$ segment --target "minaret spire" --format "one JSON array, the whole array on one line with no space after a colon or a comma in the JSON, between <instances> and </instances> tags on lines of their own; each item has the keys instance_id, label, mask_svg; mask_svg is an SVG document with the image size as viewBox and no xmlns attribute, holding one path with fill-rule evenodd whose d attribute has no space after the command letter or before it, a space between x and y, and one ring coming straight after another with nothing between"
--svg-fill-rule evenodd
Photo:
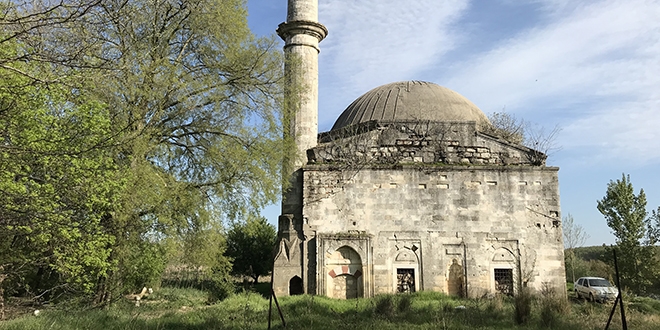
<instances>
[{"instance_id":1,"label":"minaret spire","mask_svg":"<svg viewBox=\"0 0 660 330\"><path fill-rule=\"evenodd\" d=\"M306 162L307 150L317 145L318 127L318 66L319 42L325 38L328 32L326 28L318 22L318 0L288 0L287 20L279 25L277 32L284 41L286 87L285 85L285 114L283 123L285 136L292 139L295 144L295 154L284 159L283 175L288 177L290 186L282 190L282 213L279 218L278 229L279 244L274 263L272 288L276 295L284 295L306 293L314 293L316 284L314 280L315 266L308 263L308 250L316 251L307 234L314 235L313 231L307 233L303 217L303 166Z\"/></svg>"},{"instance_id":2,"label":"minaret spire","mask_svg":"<svg viewBox=\"0 0 660 330\"><path fill-rule=\"evenodd\" d=\"M284 50L287 61L285 68L285 74L289 84L294 87L285 97L289 98L289 103L295 113L291 114L290 132L297 146L298 156L294 162L294 170L302 164L306 151L317 145L318 125L318 66L319 42L325 38L328 32L326 28L318 22L318 0L288 0L288 6L287 21L279 25L277 32L285 42Z\"/></svg>"},{"instance_id":3,"label":"minaret spire","mask_svg":"<svg viewBox=\"0 0 660 330\"><path fill-rule=\"evenodd\" d=\"M287 21L278 26L277 33L285 42L284 50L286 59L285 74L287 81L287 91L285 97L287 106L284 125L289 125L285 131L295 143L296 153L293 157L285 161L285 170L283 174L291 176L291 186L288 191L283 192L282 214L291 214L296 218L301 217L302 199L302 184L299 169L305 162L307 150L317 145L318 125L318 66L319 42L325 38L328 32L326 28L318 22L318 0L288 0Z\"/></svg>"}]
</instances>

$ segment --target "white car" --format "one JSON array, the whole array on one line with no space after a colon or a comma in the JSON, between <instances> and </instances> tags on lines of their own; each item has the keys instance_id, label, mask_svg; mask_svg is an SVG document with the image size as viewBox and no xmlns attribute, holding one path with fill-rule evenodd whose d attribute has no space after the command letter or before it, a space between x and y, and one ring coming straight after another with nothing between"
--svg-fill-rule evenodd
<instances>
[{"instance_id":1,"label":"white car","mask_svg":"<svg viewBox=\"0 0 660 330\"><path fill-rule=\"evenodd\" d=\"M578 299L581 298L586 298L590 301L596 301L603 302L616 299L619 292L617 288L611 285L608 281L603 278L597 277L581 277L574 284L574 289Z\"/></svg>"}]
</instances>

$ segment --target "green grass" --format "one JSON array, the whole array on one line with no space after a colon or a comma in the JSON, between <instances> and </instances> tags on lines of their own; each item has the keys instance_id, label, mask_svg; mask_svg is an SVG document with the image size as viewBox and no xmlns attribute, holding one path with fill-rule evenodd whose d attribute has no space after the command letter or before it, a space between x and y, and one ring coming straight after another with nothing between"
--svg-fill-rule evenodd
<instances>
[{"instance_id":1,"label":"green grass","mask_svg":"<svg viewBox=\"0 0 660 330\"><path fill-rule=\"evenodd\" d=\"M567 291L569 292L573 292L574 290L574 283L572 282L567 282Z\"/></svg>"},{"instance_id":2,"label":"green grass","mask_svg":"<svg viewBox=\"0 0 660 330\"><path fill-rule=\"evenodd\" d=\"M420 292L410 295L385 295L367 299L337 300L324 297L307 295L290 297L281 297L279 301L289 329L336 329L345 325L365 329L569 329L584 330L603 329L612 304L595 304L578 301L564 304L566 311L558 312L543 306L555 306L539 298L532 300L532 313L530 321L524 325L517 325L514 320L513 298L499 297L491 299L459 299L432 292ZM14 320L0 322L0 329L103 329L159 329L267 329L269 300L256 292L245 292L234 295L214 305L206 305L207 296L204 292L192 289L177 289L161 288L144 300L138 308L128 301L121 301L109 308L100 310L68 311L53 308L42 311L40 316L27 315ZM630 329L657 329L660 324L660 302L646 298L638 298L629 303L626 312ZM273 304L273 329L283 329L277 310ZM612 329L621 328L617 311Z\"/></svg>"}]
</instances>

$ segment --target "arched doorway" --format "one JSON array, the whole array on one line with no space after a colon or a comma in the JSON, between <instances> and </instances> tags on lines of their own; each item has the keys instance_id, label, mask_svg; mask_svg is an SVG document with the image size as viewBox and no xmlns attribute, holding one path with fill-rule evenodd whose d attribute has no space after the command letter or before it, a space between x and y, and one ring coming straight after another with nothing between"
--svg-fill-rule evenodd
<instances>
[{"instance_id":1,"label":"arched doorway","mask_svg":"<svg viewBox=\"0 0 660 330\"><path fill-rule=\"evenodd\" d=\"M289 295L297 295L304 294L303 281L299 276L295 276L290 279L289 284Z\"/></svg>"},{"instance_id":2,"label":"arched doorway","mask_svg":"<svg viewBox=\"0 0 660 330\"><path fill-rule=\"evenodd\" d=\"M326 260L327 281L326 292L330 297L344 299L357 298L363 296L362 262L358 253L353 249L347 246L342 246L331 254Z\"/></svg>"}]
</instances>

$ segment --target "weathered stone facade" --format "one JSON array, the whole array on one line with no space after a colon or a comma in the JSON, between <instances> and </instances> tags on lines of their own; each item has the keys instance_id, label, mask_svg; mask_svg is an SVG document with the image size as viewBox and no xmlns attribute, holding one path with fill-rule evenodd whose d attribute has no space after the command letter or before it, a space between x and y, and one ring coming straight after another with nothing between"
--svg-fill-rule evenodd
<instances>
[{"instance_id":1,"label":"weathered stone facade","mask_svg":"<svg viewBox=\"0 0 660 330\"><path fill-rule=\"evenodd\" d=\"M302 170L302 215L295 240L299 254L292 258L298 273L277 280L275 287L280 295L290 293L283 280L296 276L303 278L305 292L341 298L407 291L430 290L459 295L480 296L489 292L513 292L517 283L537 289L545 285L561 287L565 281L557 172L558 168L534 164L536 152L477 132L473 123L451 123L452 130L441 139L409 129L410 123L370 123L352 135L345 133L330 139L322 134L319 138L325 142L308 151L309 162ZM280 255L275 267L283 267L283 259ZM444 131L446 123L436 123ZM341 146L353 152L340 151ZM347 141L354 148L345 147Z\"/></svg>"},{"instance_id":2,"label":"weathered stone facade","mask_svg":"<svg viewBox=\"0 0 660 330\"><path fill-rule=\"evenodd\" d=\"M291 185L283 193L282 214L279 218L279 240L273 274L273 288L277 296L308 293L340 298L370 297L376 294L430 290L473 297L496 292L510 294L522 286L538 289L548 286L563 288L565 279L557 168L545 166L545 154L484 133L489 120L475 105L455 92L431 83L412 81L393 83L373 89L354 101L340 116L331 131L317 135L317 64L318 44L328 32L317 21L317 0L290 0L287 22L280 25L278 32L285 41L285 52L298 67L286 67L289 82L303 87L298 95L286 94L297 110L291 114L289 132L302 156L285 164L285 175L289 175Z\"/></svg>"}]
</instances>

